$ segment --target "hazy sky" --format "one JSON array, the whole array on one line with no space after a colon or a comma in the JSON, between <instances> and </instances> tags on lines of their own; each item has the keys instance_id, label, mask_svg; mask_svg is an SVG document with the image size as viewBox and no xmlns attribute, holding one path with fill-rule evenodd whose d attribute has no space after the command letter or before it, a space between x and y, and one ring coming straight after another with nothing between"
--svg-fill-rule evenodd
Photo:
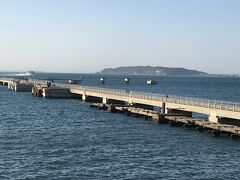
<instances>
[{"instance_id":1,"label":"hazy sky","mask_svg":"<svg viewBox=\"0 0 240 180\"><path fill-rule=\"evenodd\" d=\"M0 71L22 71L33 70L57 72L95 72L107 67L111 67L135 65L143 65L177 67L182 67L216 73L240 73L240 0L0 0Z\"/></svg>"}]
</instances>

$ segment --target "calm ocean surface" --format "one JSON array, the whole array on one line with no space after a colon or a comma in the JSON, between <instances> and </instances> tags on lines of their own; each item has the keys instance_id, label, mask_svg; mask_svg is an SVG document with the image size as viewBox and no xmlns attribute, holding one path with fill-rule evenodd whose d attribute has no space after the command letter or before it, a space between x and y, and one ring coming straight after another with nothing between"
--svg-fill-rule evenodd
<instances>
[{"instance_id":1,"label":"calm ocean surface","mask_svg":"<svg viewBox=\"0 0 240 180\"><path fill-rule=\"evenodd\" d=\"M0 86L0 179L122 179L239 179L240 167L240 141L233 141L226 137L214 138L206 133L199 133L193 130L186 131L182 128L173 128L166 125L152 123L143 119L125 116L121 114L114 114L90 108L88 104L76 99L48 99L32 97L30 93L19 93L8 91L6 87ZM240 78L234 77L152 77L159 82L157 86L147 86L145 81L151 77L137 76L130 76L130 86L124 85L124 76L106 76L106 85L101 85L99 79L101 75L57 74L36 74L35 78L56 78L63 79L74 78L78 79L82 76L81 85L96 86L137 91L167 94L236 102L240 103Z\"/></svg>"}]
</instances>

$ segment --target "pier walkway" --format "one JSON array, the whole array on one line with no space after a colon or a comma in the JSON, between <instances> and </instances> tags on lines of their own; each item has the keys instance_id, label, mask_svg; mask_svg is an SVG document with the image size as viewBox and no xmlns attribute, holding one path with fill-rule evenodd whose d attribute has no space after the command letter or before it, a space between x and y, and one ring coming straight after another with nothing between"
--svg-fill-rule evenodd
<instances>
[{"instance_id":1,"label":"pier walkway","mask_svg":"<svg viewBox=\"0 0 240 180\"><path fill-rule=\"evenodd\" d=\"M210 122L219 123L231 124L240 125L240 104L236 103L200 99L185 97L171 96L167 96L164 94L155 94L139 92L128 91L113 89L101 88L67 84L59 83L52 83L52 87L56 88L50 88L43 86L45 88L42 89L44 97L49 97L54 96L54 92L57 91L59 96L61 96L61 93L60 89L63 89L64 94L62 96L71 97L67 93L74 95L78 95L82 100L91 101L97 100L104 104L111 104L113 103L118 104L122 104L135 105L138 107L150 108L157 107L161 108L161 113L180 113L185 115L191 117L193 112L202 114L207 115ZM20 84L31 84L32 87L35 84L42 84L45 82L42 80L31 79L25 80L21 80L16 83L16 79L6 78L0 78L0 84L7 85L15 84L16 86Z\"/></svg>"},{"instance_id":2,"label":"pier walkway","mask_svg":"<svg viewBox=\"0 0 240 180\"><path fill-rule=\"evenodd\" d=\"M137 92L112 89L91 87L75 85L61 84L55 84L56 86L69 89L71 93L81 95L83 100L87 100L87 98L92 97L96 97L102 99L102 102L105 103L111 102L113 100L121 102L125 102L129 104L140 104L150 106L160 107L162 113L175 112L189 112L193 112L208 115L209 117L209 121L213 122L217 122L220 120L225 121L233 119L240 120L240 104L228 102L199 99L186 97L168 96L161 94L153 94L149 93Z\"/></svg>"}]
</instances>

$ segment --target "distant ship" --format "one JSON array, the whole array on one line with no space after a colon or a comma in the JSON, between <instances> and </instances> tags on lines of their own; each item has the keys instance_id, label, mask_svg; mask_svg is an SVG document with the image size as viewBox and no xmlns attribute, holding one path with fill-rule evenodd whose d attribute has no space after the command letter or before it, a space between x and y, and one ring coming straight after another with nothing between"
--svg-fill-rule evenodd
<instances>
[{"instance_id":1,"label":"distant ship","mask_svg":"<svg viewBox=\"0 0 240 180\"><path fill-rule=\"evenodd\" d=\"M29 71L25 74L28 75L34 75L36 73L33 71Z\"/></svg>"},{"instance_id":2,"label":"distant ship","mask_svg":"<svg viewBox=\"0 0 240 180\"><path fill-rule=\"evenodd\" d=\"M24 73L19 73L15 75L17 76L31 76L35 74L35 72L33 71L28 71Z\"/></svg>"}]
</instances>

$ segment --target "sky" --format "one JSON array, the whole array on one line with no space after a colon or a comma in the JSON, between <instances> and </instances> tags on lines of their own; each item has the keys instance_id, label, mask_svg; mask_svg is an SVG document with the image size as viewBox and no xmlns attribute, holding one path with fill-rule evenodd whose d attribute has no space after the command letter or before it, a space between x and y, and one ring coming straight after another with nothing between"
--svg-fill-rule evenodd
<instances>
[{"instance_id":1,"label":"sky","mask_svg":"<svg viewBox=\"0 0 240 180\"><path fill-rule=\"evenodd\" d=\"M92 73L97 72L105 68L123 66L141 66L148 65L152 66L181 67L200 70L210 73L225 74L240 74L240 0L234 0L0 0L0 71L25 71L32 70L36 71L57 72Z\"/></svg>"}]
</instances>

